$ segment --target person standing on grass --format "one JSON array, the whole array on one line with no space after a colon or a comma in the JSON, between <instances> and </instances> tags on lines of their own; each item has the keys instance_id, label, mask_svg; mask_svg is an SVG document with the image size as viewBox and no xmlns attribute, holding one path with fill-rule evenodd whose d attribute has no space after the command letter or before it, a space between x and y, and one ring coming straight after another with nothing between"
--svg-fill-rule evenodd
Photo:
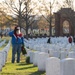
<instances>
[{"instance_id":1,"label":"person standing on grass","mask_svg":"<svg viewBox=\"0 0 75 75\"><path fill-rule=\"evenodd\" d=\"M16 62L18 63L20 62L20 58L21 48L23 44L24 46L24 39L21 32L21 28L18 26L16 26L14 30L10 32L9 31L9 36L12 37L12 41L11 39L12 45L12 63L14 63L15 61L15 56L17 52L17 58Z\"/></svg>"},{"instance_id":2,"label":"person standing on grass","mask_svg":"<svg viewBox=\"0 0 75 75\"><path fill-rule=\"evenodd\" d=\"M71 45L72 43L72 36L69 36L68 41Z\"/></svg>"}]
</instances>

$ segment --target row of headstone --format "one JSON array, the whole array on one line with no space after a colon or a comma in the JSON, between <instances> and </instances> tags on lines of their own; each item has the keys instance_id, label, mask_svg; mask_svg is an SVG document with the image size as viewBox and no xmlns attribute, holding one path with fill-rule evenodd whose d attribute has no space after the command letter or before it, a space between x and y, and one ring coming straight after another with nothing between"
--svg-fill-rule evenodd
<instances>
[{"instance_id":1,"label":"row of headstone","mask_svg":"<svg viewBox=\"0 0 75 75\"><path fill-rule=\"evenodd\" d=\"M2 40L4 41L0 42L0 47L5 44L6 40Z\"/></svg>"},{"instance_id":2,"label":"row of headstone","mask_svg":"<svg viewBox=\"0 0 75 75\"><path fill-rule=\"evenodd\" d=\"M49 50L49 56L52 57L56 57L62 59L66 58L68 55L69 54L65 51L57 51Z\"/></svg>"},{"instance_id":3,"label":"row of headstone","mask_svg":"<svg viewBox=\"0 0 75 75\"><path fill-rule=\"evenodd\" d=\"M46 75L75 75L75 59L73 58L68 58L61 60L55 57L50 57L52 58L47 58L46 63Z\"/></svg>"},{"instance_id":4,"label":"row of headstone","mask_svg":"<svg viewBox=\"0 0 75 75\"><path fill-rule=\"evenodd\" d=\"M60 60L59 58L55 57L49 57L49 54L44 52L34 51L36 52L29 50L27 53L29 52L30 59L30 63L33 63L34 66L37 66L39 71L46 71L46 75L75 75L75 58L71 57L72 56L74 55L72 53L74 52L70 52L69 55L71 58L69 58L69 57L64 59L63 57L64 52L62 52L62 57L63 59ZM72 54L72 55L71 56L71 54Z\"/></svg>"},{"instance_id":5,"label":"row of headstone","mask_svg":"<svg viewBox=\"0 0 75 75\"><path fill-rule=\"evenodd\" d=\"M34 52L34 54L32 60L33 58L33 62L34 66L38 66L38 70L41 71L45 71L46 68L46 75L75 75L75 68L74 63L75 65L75 59L71 58L68 58L61 60L61 63L60 63L60 59L59 59L55 57L48 58L48 54L43 52L37 53L39 52ZM29 54L33 54L33 52L29 52L31 53ZM36 54L37 54L36 58L35 56ZM31 59L31 55L30 56ZM60 67L60 65L61 65L61 66ZM69 71L69 72L68 73L68 71ZM35 57L35 59L34 58Z\"/></svg>"},{"instance_id":6,"label":"row of headstone","mask_svg":"<svg viewBox=\"0 0 75 75\"><path fill-rule=\"evenodd\" d=\"M54 51L54 50L50 49L48 51L46 50L46 51L42 50L43 51L50 54L49 55L50 57L57 57L57 58L60 58L61 60L66 58L75 58L75 51L69 51L69 50L60 50L60 51ZM47 51L47 52L46 51Z\"/></svg>"},{"instance_id":7,"label":"row of headstone","mask_svg":"<svg viewBox=\"0 0 75 75\"><path fill-rule=\"evenodd\" d=\"M64 36L66 37L50 37L51 39L50 38L51 43L55 43L53 44L57 43L68 43L68 37ZM33 43L31 42L36 43L47 43L47 41L49 37L45 37L47 38L31 38L33 39L28 38L28 39L29 40L25 39L26 42ZM64 42L64 41L65 41L66 42Z\"/></svg>"},{"instance_id":8,"label":"row of headstone","mask_svg":"<svg viewBox=\"0 0 75 75\"><path fill-rule=\"evenodd\" d=\"M40 44L40 45L37 43L29 43L28 46L29 44L28 48L34 50L44 52L49 52L49 50L58 51L65 51L66 49L66 52L71 51L75 51L75 49L74 45L68 44L59 44L61 43L57 44L50 44L44 43L46 44ZM26 46L26 45L25 44L25 46Z\"/></svg>"},{"instance_id":9,"label":"row of headstone","mask_svg":"<svg viewBox=\"0 0 75 75\"><path fill-rule=\"evenodd\" d=\"M0 71L2 71L2 67L5 66L6 60L7 62L7 57L10 46L10 40L9 43L5 46L3 50L0 50Z\"/></svg>"},{"instance_id":10,"label":"row of headstone","mask_svg":"<svg viewBox=\"0 0 75 75\"><path fill-rule=\"evenodd\" d=\"M32 48L34 45L35 43L35 45L38 44L47 44L48 37L44 38L38 38L34 39L36 38L26 40L25 38L25 43L26 47ZM64 45L62 46L64 46L68 44L69 44L68 39L68 37L51 37L50 42L51 40L51 44L57 44L61 46ZM74 44L73 42L72 44ZM61 45L61 44L62 44L63 45Z\"/></svg>"},{"instance_id":11,"label":"row of headstone","mask_svg":"<svg viewBox=\"0 0 75 75\"><path fill-rule=\"evenodd\" d=\"M39 71L46 71L46 75L75 75L75 64L74 66L75 62L75 51L74 53L75 50L73 49L73 52L71 48L73 46L71 45L70 44L61 46L60 44L57 44L57 46L56 45L53 46L51 44L49 48L49 46L45 44L46 45L41 45L40 43L40 47L36 45L35 46L34 45L35 50L37 49L37 51L34 52L30 50L27 51L27 55L30 56L30 63L33 63L34 66L37 66ZM33 49L32 47L34 46L32 45L30 43L30 47ZM56 46L55 48L54 46L55 46ZM36 46L36 48L35 47Z\"/></svg>"},{"instance_id":12,"label":"row of headstone","mask_svg":"<svg viewBox=\"0 0 75 75\"><path fill-rule=\"evenodd\" d=\"M40 44L40 47L39 45L35 46L37 45L32 46L31 44L31 46L35 48L36 49L32 49L37 51L49 53L49 56L53 57L57 57L61 59L63 59L67 57L68 56L69 58L69 53L70 51L74 51L75 53L75 48L71 49L71 44L68 44L67 47L66 46L65 44L66 49L65 47L64 49L63 46L64 48L64 44L60 49L60 47L59 43L58 46L56 45L49 44L51 45L45 44ZM50 47L49 48L49 46L50 46ZM71 55L72 55L72 54L71 53Z\"/></svg>"},{"instance_id":13,"label":"row of headstone","mask_svg":"<svg viewBox=\"0 0 75 75\"><path fill-rule=\"evenodd\" d=\"M36 51L32 51L28 49L27 52L27 56L31 57L30 58L30 63L34 64L33 65L33 66L37 66L39 71L46 71L46 67L45 69L46 65L46 60L49 56L49 54L44 52Z\"/></svg>"}]
</instances>

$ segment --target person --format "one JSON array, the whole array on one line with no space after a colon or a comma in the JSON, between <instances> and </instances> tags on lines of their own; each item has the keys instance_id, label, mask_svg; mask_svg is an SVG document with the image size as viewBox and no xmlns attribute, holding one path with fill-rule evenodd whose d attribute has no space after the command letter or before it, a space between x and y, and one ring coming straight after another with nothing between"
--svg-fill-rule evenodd
<instances>
[{"instance_id":1,"label":"person","mask_svg":"<svg viewBox=\"0 0 75 75\"><path fill-rule=\"evenodd\" d=\"M72 43L72 38L73 37L69 36L68 41L70 43Z\"/></svg>"},{"instance_id":2,"label":"person","mask_svg":"<svg viewBox=\"0 0 75 75\"><path fill-rule=\"evenodd\" d=\"M47 43L50 43L50 38L51 40L50 36L47 41Z\"/></svg>"},{"instance_id":3,"label":"person","mask_svg":"<svg viewBox=\"0 0 75 75\"><path fill-rule=\"evenodd\" d=\"M18 26L16 26L14 30L10 32L9 31L9 36L13 38L11 39L12 47L12 63L14 63L15 61L15 56L17 53L17 58L16 62L18 63L20 62L20 58L21 48L23 44L24 46L24 40L23 36L21 32L21 28Z\"/></svg>"}]
</instances>

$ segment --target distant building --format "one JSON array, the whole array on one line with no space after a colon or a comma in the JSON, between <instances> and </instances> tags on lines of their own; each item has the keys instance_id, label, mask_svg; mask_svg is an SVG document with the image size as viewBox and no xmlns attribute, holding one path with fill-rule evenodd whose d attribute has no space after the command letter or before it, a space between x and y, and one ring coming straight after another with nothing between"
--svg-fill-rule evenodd
<instances>
[{"instance_id":1,"label":"distant building","mask_svg":"<svg viewBox=\"0 0 75 75\"><path fill-rule=\"evenodd\" d=\"M70 8L63 8L56 13L55 14L55 35L58 36L65 36L66 34L66 36L70 35L74 36L75 32L75 12Z\"/></svg>"}]
</instances>

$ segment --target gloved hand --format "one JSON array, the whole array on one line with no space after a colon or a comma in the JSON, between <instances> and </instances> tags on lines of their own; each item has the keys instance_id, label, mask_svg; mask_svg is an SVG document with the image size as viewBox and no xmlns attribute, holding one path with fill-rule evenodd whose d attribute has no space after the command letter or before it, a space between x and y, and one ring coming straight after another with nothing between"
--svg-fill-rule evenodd
<instances>
[{"instance_id":1,"label":"gloved hand","mask_svg":"<svg viewBox=\"0 0 75 75\"><path fill-rule=\"evenodd\" d=\"M27 54L26 50L24 46L24 45L23 43L21 48L23 56L25 54Z\"/></svg>"}]
</instances>

